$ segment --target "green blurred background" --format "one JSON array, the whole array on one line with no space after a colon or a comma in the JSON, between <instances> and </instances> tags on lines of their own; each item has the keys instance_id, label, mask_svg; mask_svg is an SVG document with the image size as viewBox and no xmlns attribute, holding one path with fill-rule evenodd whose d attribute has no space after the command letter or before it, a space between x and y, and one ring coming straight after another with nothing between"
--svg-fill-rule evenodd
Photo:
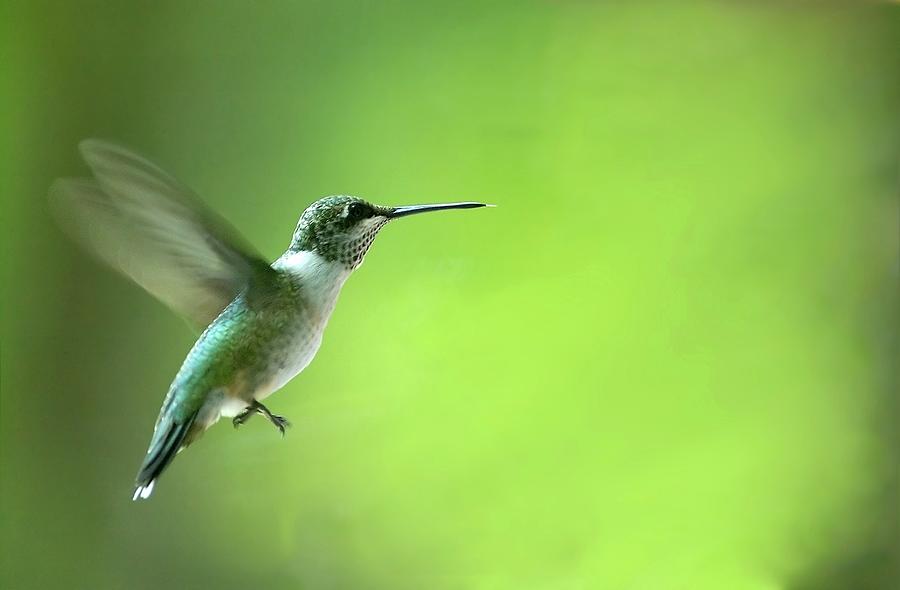
<instances>
[{"instance_id":1,"label":"green blurred background","mask_svg":"<svg viewBox=\"0 0 900 590\"><path fill-rule=\"evenodd\" d=\"M898 6L857 3L675 2L18 2L3 6L0 166L2 197L2 588L603 589L882 589L898 584L897 187L900 61ZM273 260L285 247L302 208L323 194L356 194L386 205L483 198L500 208L417 218L388 227L344 292L315 363L269 402L295 424L284 441L261 419L236 432L223 422L175 462L149 503L131 503L132 482L167 387L194 338L183 322L136 287L88 258L60 233L47 214L45 191L54 177L86 174L74 146L88 135L115 139L136 147L189 184Z\"/></svg>"}]
</instances>

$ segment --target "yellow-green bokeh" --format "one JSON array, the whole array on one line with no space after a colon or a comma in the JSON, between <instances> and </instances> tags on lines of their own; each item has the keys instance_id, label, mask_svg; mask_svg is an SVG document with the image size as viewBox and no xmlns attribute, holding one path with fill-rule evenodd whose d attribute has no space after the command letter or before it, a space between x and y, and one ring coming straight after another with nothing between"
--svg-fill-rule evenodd
<instances>
[{"instance_id":1,"label":"yellow-green bokeh","mask_svg":"<svg viewBox=\"0 0 900 590\"><path fill-rule=\"evenodd\" d=\"M897 581L897 156L900 110L897 6L845 2L387 2L21 2L6 7L0 91L3 219L2 466L0 586L7 588L612 589L881 589ZM189 184L272 259L283 250L302 208L323 194L355 194L383 204L487 199L500 207L414 218L388 227L344 290L317 360L268 404L295 424L284 441L261 419L236 432L222 423L175 462L149 503L131 503L131 485L164 393L194 337L169 311L77 250L52 224L45 208L45 190L56 176L85 174L74 145L88 135L112 138L139 148Z\"/></svg>"}]
</instances>

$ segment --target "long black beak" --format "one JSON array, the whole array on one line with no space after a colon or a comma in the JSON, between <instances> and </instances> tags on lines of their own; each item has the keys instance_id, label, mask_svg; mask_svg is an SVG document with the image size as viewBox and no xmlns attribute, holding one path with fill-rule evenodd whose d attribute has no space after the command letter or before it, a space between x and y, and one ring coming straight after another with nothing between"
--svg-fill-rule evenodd
<instances>
[{"instance_id":1,"label":"long black beak","mask_svg":"<svg viewBox=\"0 0 900 590\"><path fill-rule=\"evenodd\" d=\"M451 209L469 209L490 206L484 203L474 202L459 202L455 203L420 205L416 205L396 207L389 210L388 218L393 219L415 214L433 211L437 211Z\"/></svg>"}]
</instances>

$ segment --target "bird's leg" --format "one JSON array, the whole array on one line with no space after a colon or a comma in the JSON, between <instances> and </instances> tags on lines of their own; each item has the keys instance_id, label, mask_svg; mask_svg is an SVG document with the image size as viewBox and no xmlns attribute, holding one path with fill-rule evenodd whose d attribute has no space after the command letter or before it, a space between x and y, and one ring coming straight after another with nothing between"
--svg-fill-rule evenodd
<instances>
[{"instance_id":1,"label":"bird's leg","mask_svg":"<svg viewBox=\"0 0 900 590\"><path fill-rule=\"evenodd\" d=\"M286 428L290 426L290 422L282 416L274 414L265 406L257 401L254 400L248 409L255 409L256 412L264 416L280 431L282 436L284 436Z\"/></svg>"}]
</instances>

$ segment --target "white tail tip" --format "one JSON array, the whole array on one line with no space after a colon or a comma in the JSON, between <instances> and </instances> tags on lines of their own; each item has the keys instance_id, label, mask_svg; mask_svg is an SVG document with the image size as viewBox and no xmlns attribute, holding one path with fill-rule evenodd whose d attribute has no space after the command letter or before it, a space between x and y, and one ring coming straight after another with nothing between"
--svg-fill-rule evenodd
<instances>
[{"instance_id":1,"label":"white tail tip","mask_svg":"<svg viewBox=\"0 0 900 590\"><path fill-rule=\"evenodd\" d=\"M146 499L150 497L152 493L155 483L155 479L145 485L139 486L135 489L132 500L135 501L139 499Z\"/></svg>"}]
</instances>

